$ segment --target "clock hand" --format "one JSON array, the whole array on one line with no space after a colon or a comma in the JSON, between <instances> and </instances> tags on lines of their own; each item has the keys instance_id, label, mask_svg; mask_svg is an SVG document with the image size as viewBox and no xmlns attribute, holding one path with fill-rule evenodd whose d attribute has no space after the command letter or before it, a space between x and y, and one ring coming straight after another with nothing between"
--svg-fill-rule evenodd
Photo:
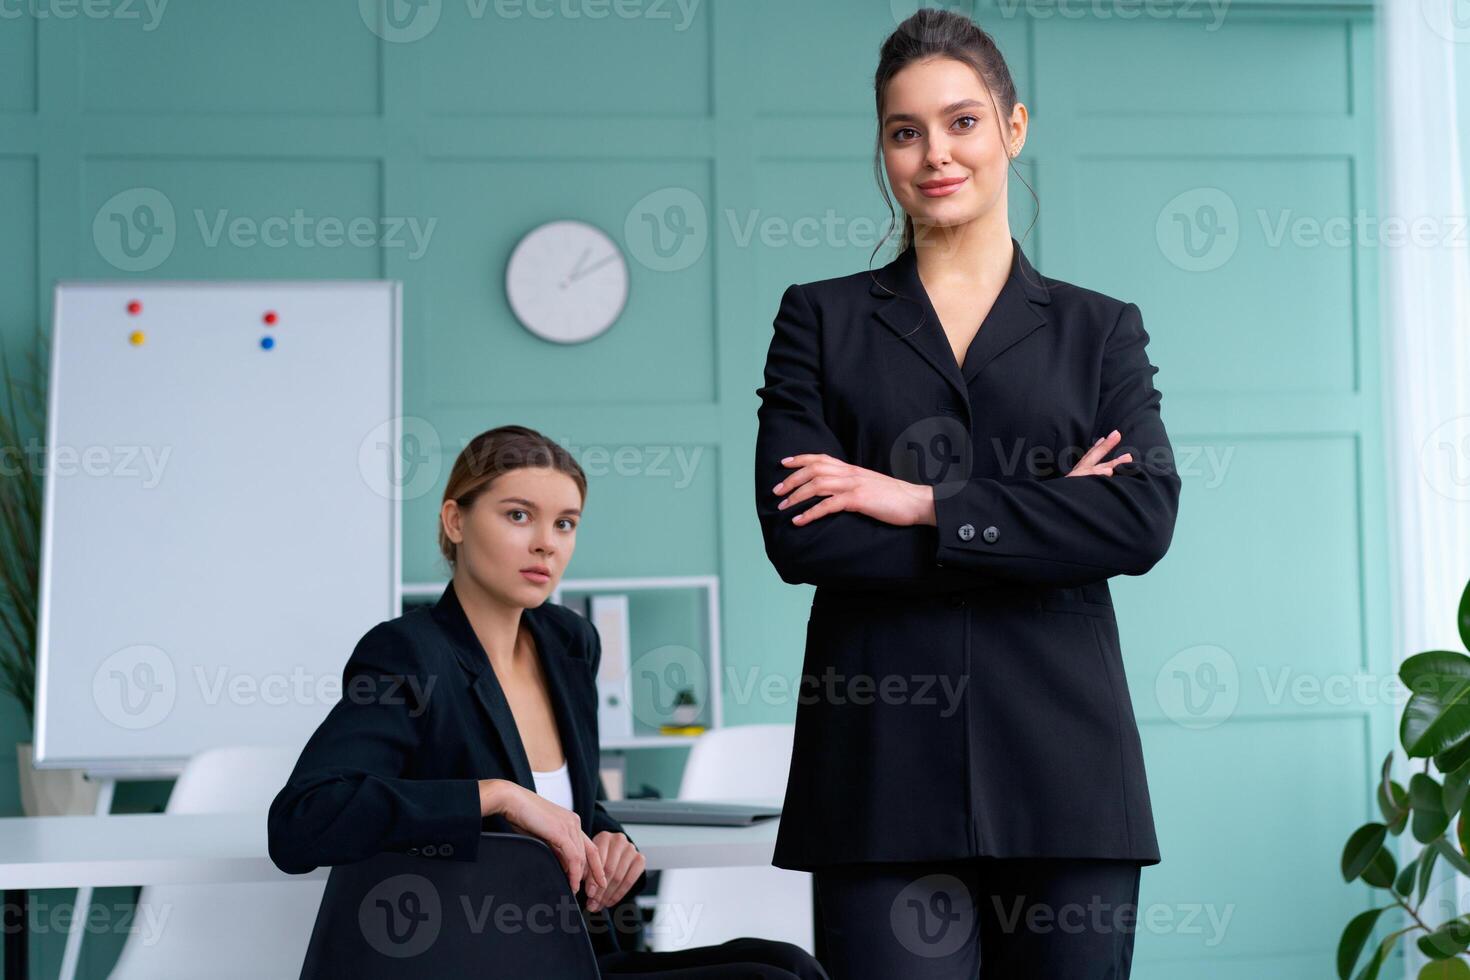
<instances>
[{"instance_id":1,"label":"clock hand","mask_svg":"<svg viewBox=\"0 0 1470 980\"><path fill-rule=\"evenodd\" d=\"M568 282L574 282L590 274L600 268L615 260L615 255L610 254L603 259L589 267L578 272L576 270L569 278Z\"/></svg>"}]
</instances>

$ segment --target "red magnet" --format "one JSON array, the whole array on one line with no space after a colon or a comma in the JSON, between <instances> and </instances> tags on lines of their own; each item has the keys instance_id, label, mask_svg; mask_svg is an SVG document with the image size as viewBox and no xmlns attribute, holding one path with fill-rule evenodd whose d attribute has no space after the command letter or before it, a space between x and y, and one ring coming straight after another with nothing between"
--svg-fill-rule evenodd
<instances>
[{"instance_id":1,"label":"red magnet","mask_svg":"<svg viewBox=\"0 0 1470 980\"><path fill-rule=\"evenodd\" d=\"M134 300L129 303L127 309L129 313L135 315L141 312L142 306L141 302Z\"/></svg>"},{"instance_id":2,"label":"red magnet","mask_svg":"<svg viewBox=\"0 0 1470 980\"><path fill-rule=\"evenodd\" d=\"M264 314L263 320L268 325L273 325L277 322L278 316L273 310Z\"/></svg>"}]
</instances>

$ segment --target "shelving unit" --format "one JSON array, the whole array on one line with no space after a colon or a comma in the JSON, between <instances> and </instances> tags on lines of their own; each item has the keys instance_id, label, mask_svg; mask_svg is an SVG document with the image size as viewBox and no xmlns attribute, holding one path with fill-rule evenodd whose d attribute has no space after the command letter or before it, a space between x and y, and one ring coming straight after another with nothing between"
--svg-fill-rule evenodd
<instances>
[{"instance_id":1,"label":"shelving unit","mask_svg":"<svg viewBox=\"0 0 1470 980\"><path fill-rule=\"evenodd\" d=\"M632 597L642 594L696 590L703 591L701 637L695 638L693 649L700 655L705 671L705 701L701 706L701 717L709 730L724 725L720 692L721 650L720 646L721 632L719 601L719 576L691 576L563 579L549 597L550 601L563 605L568 596L584 596L599 593L624 593ZM600 747L604 750L632 750L689 747L698 739L698 735L664 735L655 731L603 738ZM405 583L401 589L405 605L437 600L447 585L446 581ZM648 645L640 642L635 624L632 628L632 642L635 650Z\"/></svg>"}]
</instances>

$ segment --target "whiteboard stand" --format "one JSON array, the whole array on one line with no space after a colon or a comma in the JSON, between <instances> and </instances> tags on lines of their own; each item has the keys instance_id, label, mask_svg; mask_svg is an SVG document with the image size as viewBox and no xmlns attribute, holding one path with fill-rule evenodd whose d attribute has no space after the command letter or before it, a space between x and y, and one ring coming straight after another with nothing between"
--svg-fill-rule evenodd
<instances>
[{"instance_id":1,"label":"whiteboard stand","mask_svg":"<svg viewBox=\"0 0 1470 980\"><path fill-rule=\"evenodd\" d=\"M91 885L78 886L71 926L67 936L63 957L59 973L59 980L75 980L86 922L89 918L93 889ZM117 779L112 776L104 776L99 779L99 791L94 813L99 816L110 815ZM93 778L89 772L87 778Z\"/></svg>"}]
</instances>

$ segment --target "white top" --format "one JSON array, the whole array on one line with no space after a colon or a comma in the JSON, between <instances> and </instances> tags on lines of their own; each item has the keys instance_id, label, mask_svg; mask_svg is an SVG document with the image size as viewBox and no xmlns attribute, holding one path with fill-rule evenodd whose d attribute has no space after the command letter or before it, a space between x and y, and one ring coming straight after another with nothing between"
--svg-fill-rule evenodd
<instances>
[{"instance_id":1,"label":"white top","mask_svg":"<svg viewBox=\"0 0 1470 980\"><path fill-rule=\"evenodd\" d=\"M565 761L558 769L547 772L532 771L537 793L568 810L574 810L574 804L567 762Z\"/></svg>"}]
</instances>

